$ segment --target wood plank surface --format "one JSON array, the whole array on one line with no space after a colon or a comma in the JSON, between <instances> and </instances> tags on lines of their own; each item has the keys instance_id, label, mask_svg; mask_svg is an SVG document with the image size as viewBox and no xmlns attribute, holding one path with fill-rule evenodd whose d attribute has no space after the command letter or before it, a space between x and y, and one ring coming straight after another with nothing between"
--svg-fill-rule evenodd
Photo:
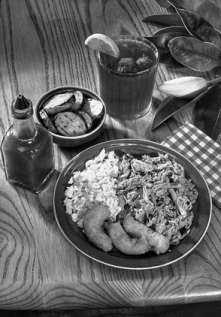
<instances>
[{"instance_id":1,"label":"wood plank surface","mask_svg":"<svg viewBox=\"0 0 221 317\"><path fill-rule=\"evenodd\" d=\"M49 309L96 309L184 304L220 300L221 296L221 276L220 272L221 254L221 214L219 209L214 206L211 224L205 237L196 250L180 261L164 268L142 271L134 271L112 268L89 259L68 243L60 232L54 217L52 205L52 196L55 182L60 172L71 158L90 145L86 144L75 148L64 148L54 145L56 170L50 182L38 196L20 188L9 185L5 179L2 160L0 160L0 309L28 310ZM160 28L156 25L141 22L145 17L152 14L161 14L168 11L152 0L115 0L111 1L95 0L1 0L0 5L0 126L0 139L13 122L10 113L11 102L19 93L23 94L35 104L42 94L55 87L67 85L83 86L99 94L99 86L95 52L85 46L84 41L90 34L101 33L111 36L122 34L131 34L143 36L150 36ZM154 112L165 96L155 88L154 93L153 106L150 112L144 117L135 121L118 121L107 117L103 131L97 139L91 142L90 146L103 141L129 137L149 139L160 142L187 119L187 114L180 114L176 119L171 119L153 133L151 127ZM175 69L160 65L156 80L156 86L166 80L176 77L201 74L187 68ZM211 79L213 74L206 74L206 79Z\"/></svg>"}]
</instances>

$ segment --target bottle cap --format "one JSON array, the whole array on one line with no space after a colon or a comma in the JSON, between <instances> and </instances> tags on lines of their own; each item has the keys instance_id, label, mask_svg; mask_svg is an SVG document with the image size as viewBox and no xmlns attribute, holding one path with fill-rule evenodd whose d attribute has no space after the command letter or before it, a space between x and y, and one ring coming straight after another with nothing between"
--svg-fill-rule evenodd
<instances>
[{"instance_id":1,"label":"bottle cap","mask_svg":"<svg viewBox=\"0 0 221 317\"><path fill-rule=\"evenodd\" d=\"M15 100L13 101L11 106L12 116L19 119L27 119L33 115L33 109L32 102L28 99L23 96L24 95L19 94Z\"/></svg>"}]
</instances>

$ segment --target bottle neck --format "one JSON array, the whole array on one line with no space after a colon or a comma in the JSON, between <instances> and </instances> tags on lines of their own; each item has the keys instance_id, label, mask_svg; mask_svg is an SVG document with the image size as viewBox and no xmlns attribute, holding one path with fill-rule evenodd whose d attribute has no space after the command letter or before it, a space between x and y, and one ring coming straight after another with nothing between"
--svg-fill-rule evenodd
<instances>
[{"instance_id":1,"label":"bottle neck","mask_svg":"<svg viewBox=\"0 0 221 317\"><path fill-rule=\"evenodd\" d=\"M32 102L21 94L17 96L17 97L12 103L11 108L13 119L14 134L18 139L22 140L27 141L33 138L37 132L35 124L33 117L33 109Z\"/></svg>"},{"instance_id":2,"label":"bottle neck","mask_svg":"<svg viewBox=\"0 0 221 317\"><path fill-rule=\"evenodd\" d=\"M26 119L19 119L14 117L13 119L14 135L19 139L25 141L27 141L33 138L35 135L37 131L36 130L35 122L34 121L33 116L30 117Z\"/></svg>"}]
</instances>

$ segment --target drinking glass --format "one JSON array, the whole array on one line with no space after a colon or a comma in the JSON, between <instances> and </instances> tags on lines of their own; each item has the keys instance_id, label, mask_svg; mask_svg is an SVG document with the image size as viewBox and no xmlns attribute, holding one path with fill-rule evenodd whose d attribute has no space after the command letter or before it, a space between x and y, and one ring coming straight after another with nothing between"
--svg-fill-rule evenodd
<instances>
[{"instance_id":1,"label":"drinking glass","mask_svg":"<svg viewBox=\"0 0 221 317\"><path fill-rule=\"evenodd\" d=\"M129 35L121 35L113 39L119 47L120 53L119 59L109 55L108 55L101 51L98 51L98 65L99 75L100 95L106 106L107 112L111 117L119 119L128 119L126 120L136 119L145 115L150 109L152 102L152 98L157 70L159 61L159 54L157 48L148 40L141 37ZM147 61L147 63L142 64L143 59Z\"/></svg>"}]
</instances>

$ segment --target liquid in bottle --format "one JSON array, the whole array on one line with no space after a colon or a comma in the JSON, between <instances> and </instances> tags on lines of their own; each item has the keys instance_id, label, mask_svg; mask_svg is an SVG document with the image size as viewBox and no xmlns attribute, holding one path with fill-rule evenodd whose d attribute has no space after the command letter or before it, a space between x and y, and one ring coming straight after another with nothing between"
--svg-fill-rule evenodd
<instances>
[{"instance_id":1,"label":"liquid in bottle","mask_svg":"<svg viewBox=\"0 0 221 317\"><path fill-rule=\"evenodd\" d=\"M22 95L18 95L18 97L12 102L11 111L13 118L13 124L5 134L1 146L1 150L5 172L6 178L9 183L22 186L36 193L40 192L45 183L53 172L54 170L54 154L52 137L48 131L40 125L35 122L33 116L33 107L31 101Z\"/></svg>"}]
</instances>

